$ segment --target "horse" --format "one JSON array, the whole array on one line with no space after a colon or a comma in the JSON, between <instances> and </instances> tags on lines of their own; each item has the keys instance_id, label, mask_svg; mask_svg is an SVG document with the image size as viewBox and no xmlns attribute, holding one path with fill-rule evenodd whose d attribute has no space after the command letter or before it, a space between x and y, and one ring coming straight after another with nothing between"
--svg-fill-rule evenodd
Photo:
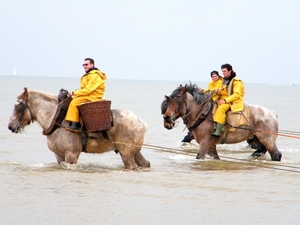
<instances>
[{"instance_id":1,"label":"horse","mask_svg":"<svg viewBox=\"0 0 300 225\"><path fill-rule=\"evenodd\" d=\"M245 107L248 107L250 112L250 119L247 125L237 128L235 132L229 132L228 130L229 124L225 124L225 133L223 130L220 137L216 137L210 134L214 131L214 122L212 119L212 113L213 103L211 98L212 94L210 93L204 93L194 84L190 83L183 86L181 85L173 91L170 96L165 95L165 98L161 104L161 114L163 115L164 127L170 131L175 125L178 118L182 118L184 123L192 134L199 145L199 149L197 154L196 159L204 159L206 154L215 159L220 159L216 149L216 144L235 144L246 140L251 143L252 146L259 146L258 150L252 154L252 157L256 153L260 153L264 154L267 150L271 157L272 161L280 161L282 156L275 143L278 133L278 120L275 113L262 106L249 104L245 102Z\"/></svg>"},{"instance_id":2,"label":"horse","mask_svg":"<svg viewBox=\"0 0 300 225\"><path fill-rule=\"evenodd\" d=\"M102 153L113 150L121 156L125 169L132 170L136 170L140 167L150 167L150 162L146 160L140 152L144 141L144 136L147 129L147 124L136 116L133 112L125 109L112 109L113 125L107 132L107 138L100 132L96 132L88 133L86 143L85 153ZM28 91L25 87L23 92L17 96L17 102L15 103L13 111L8 124L8 129L15 133L19 133L23 131L25 127L35 121L37 121L44 131L50 126L55 115L58 104L57 96L53 94L45 92L33 90ZM47 141L49 149L54 153L58 164L65 165L77 163L79 156L83 149L82 140L82 134L68 131L65 129L70 123L64 120L58 128L54 132L47 136Z\"/></svg>"}]
</instances>

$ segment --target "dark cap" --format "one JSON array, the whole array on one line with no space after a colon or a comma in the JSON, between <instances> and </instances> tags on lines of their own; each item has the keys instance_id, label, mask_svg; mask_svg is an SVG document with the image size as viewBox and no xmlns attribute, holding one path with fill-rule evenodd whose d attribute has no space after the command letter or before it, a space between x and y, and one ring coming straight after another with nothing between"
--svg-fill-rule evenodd
<instances>
[{"instance_id":1,"label":"dark cap","mask_svg":"<svg viewBox=\"0 0 300 225\"><path fill-rule=\"evenodd\" d=\"M215 71L215 70L210 73L211 77L213 77L211 76L215 74L219 76L220 76L218 72L219 71Z\"/></svg>"}]
</instances>

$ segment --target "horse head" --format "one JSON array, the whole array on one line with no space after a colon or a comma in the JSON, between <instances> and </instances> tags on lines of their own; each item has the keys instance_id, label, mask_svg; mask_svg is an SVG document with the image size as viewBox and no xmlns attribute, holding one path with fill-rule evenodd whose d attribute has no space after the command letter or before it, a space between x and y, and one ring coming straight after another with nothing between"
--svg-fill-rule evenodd
<instances>
[{"instance_id":1,"label":"horse head","mask_svg":"<svg viewBox=\"0 0 300 225\"><path fill-rule=\"evenodd\" d=\"M18 133L20 132L28 125L33 121L32 113L28 105L28 91L26 87L25 87L23 92L18 96L17 101L14 106L14 109L9 121L8 128L10 130L14 133Z\"/></svg>"},{"instance_id":2,"label":"horse head","mask_svg":"<svg viewBox=\"0 0 300 225\"><path fill-rule=\"evenodd\" d=\"M180 85L177 89L176 88L170 96L165 96L165 100L161 103L161 113L163 114L164 122L164 127L167 129L172 129L175 125L176 120L180 117L184 120L184 124L188 127L193 127L201 116L201 119L207 116L212 107L211 100L212 93L205 93L201 90L195 84L189 83L184 86Z\"/></svg>"},{"instance_id":3,"label":"horse head","mask_svg":"<svg viewBox=\"0 0 300 225\"><path fill-rule=\"evenodd\" d=\"M162 102L161 107L161 112L163 115L164 123L164 127L169 130L173 128L175 125L176 120L180 117L184 116L187 110L186 102L185 99L186 95L185 94L187 90L186 86L184 87L183 88L181 84L180 87L171 94L171 96L166 96L165 94L165 100Z\"/></svg>"}]
</instances>

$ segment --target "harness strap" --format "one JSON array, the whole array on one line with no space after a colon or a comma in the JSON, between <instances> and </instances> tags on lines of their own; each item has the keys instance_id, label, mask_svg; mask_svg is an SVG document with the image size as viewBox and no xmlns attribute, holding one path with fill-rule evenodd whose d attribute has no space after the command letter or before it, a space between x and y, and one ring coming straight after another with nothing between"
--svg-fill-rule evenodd
<instances>
[{"instance_id":1,"label":"harness strap","mask_svg":"<svg viewBox=\"0 0 300 225\"><path fill-rule=\"evenodd\" d=\"M192 125L191 124L188 128L189 131L195 130L194 129L202 123L206 118L206 116L210 110L211 106L211 102L209 101L207 101L201 109L194 121L193 120ZM208 111L207 109L208 107Z\"/></svg>"},{"instance_id":2,"label":"harness strap","mask_svg":"<svg viewBox=\"0 0 300 225\"><path fill-rule=\"evenodd\" d=\"M86 152L87 141L87 137L84 133L84 136L83 134L81 138L82 144L82 152Z\"/></svg>"},{"instance_id":3,"label":"harness strap","mask_svg":"<svg viewBox=\"0 0 300 225\"><path fill-rule=\"evenodd\" d=\"M23 106L17 111L21 113L21 115L18 121L20 122L23 118L24 117L26 108L28 108L28 109L30 113L31 120L30 118L30 120L33 124L34 120L33 117L32 112L28 104L28 97L25 102L21 102L23 103Z\"/></svg>"},{"instance_id":4,"label":"harness strap","mask_svg":"<svg viewBox=\"0 0 300 225\"><path fill-rule=\"evenodd\" d=\"M203 122L206 118L203 118L199 119L190 127L187 129L191 132L193 130Z\"/></svg>"},{"instance_id":5,"label":"harness strap","mask_svg":"<svg viewBox=\"0 0 300 225\"><path fill-rule=\"evenodd\" d=\"M103 135L103 136L105 139L109 140L109 138L107 133L104 129L103 131L101 131Z\"/></svg>"}]
</instances>

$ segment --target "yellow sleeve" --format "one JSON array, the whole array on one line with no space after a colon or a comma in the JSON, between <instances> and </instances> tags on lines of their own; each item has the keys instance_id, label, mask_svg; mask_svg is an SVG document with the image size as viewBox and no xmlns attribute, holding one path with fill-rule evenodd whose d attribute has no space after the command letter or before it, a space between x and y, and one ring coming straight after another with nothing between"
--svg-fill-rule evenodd
<instances>
[{"instance_id":1,"label":"yellow sleeve","mask_svg":"<svg viewBox=\"0 0 300 225\"><path fill-rule=\"evenodd\" d=\"M90 75L88 75L88 82L82 86L84 87L79 90L74 91L74 95L77 96L86 96L91 94L91 92L92 92L100 86L105 82L98 74L93 73Z\"/></svg>"},{"instance_id":2,"label":"yellow sleeve","mask_svg":"<svg viewBox=\"0 0 300 225\"><path fill-rule=\"evenodd\" d=\"M244 85L242 81L240 80L234 80L233 87L233 91L232 95L228 96L226 99L226 103L230 103L235 101L241 98L242 96L243 98L244 92Z\"/></svg>"}]
</instances>

